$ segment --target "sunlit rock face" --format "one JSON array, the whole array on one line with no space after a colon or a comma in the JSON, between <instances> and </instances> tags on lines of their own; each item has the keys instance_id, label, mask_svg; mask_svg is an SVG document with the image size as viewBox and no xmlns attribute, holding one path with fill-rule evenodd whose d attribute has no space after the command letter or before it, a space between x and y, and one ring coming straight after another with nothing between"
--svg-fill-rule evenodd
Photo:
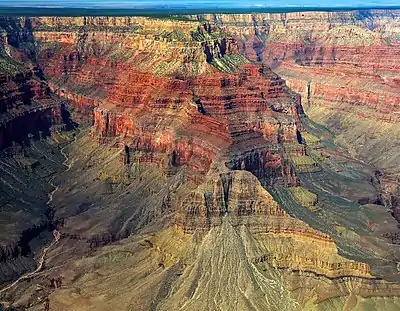
<instances>
[{"instance_id":1,"label":"sunlit rock face","mask_svg":"<svg viewBox=\"0 0 400 311\"><path fill-rule=\"evenodd\" d=\"M241 52L251 59L265 63L286 80L289 87L301 95L303 104L308 114L318 122L322 122L338 133L345 133L340 139L366 160L376 163L385 168L394 169L396 165L393 156L393 149L398 150L393 141L380 146L381 155L376 154L372 136L384 135L378 128L366 130L365 122L377 123L381 127L389 127L398 134L395 129L399 121L400 104L399 85L399 11L373 10L371 11L335 12L310 12L279 14L229 15L202 15L198 17L222 28L234 36L240 44ZM366 140L362 141L354 135L356 131L367 134Z\"/></svg>"},{"instance_id":2,"label":"sunlit rock face","mask_svg":"<svg viewBox=\"0 0 400 311\"><path fill-rule=\"evenodd\" d=\"M38 301L52 310L92 308L98 310L346 310L380 309L382 298L386 307L395 310L399 306L398 249L395 220L382 209L393 209L396 218L397 190L396 167L399 97L399 16L397 11L374 11L367 13L355 12L314 12L279 14L200 15L162 19L138 17L46 17L1 19L0 48L7 65L0 73L0 148L6 154L28 136L33 146L21 144L29 151L45 140L53 147L45 152L40 148L41 159L66 168L58 178L53 175L60 167L44 176L59 185L49 198L36 213L41 215L24 224L25 228L10 228L15 240L0 246L0 268L9 273L0 282L9 281L34 267L34 260L26 264L24 257L31 242L27 228L58 228L61 239L47 255L45 269L28 284L23 295L18 292L9 294L20 306L38 308ZM71 115L90 119L89 129L82 129L70 119ZM7 179L3 183L10 194L16 186ZM18 165L12 166L16 178L20 173ZM369 130L372 137L359 138ZM4 165L14 163L13 154ZM75 138L66 145L67 135Z\"/></svg>"},{"instance_id":3,"label":"sunlit rock face","mask_svg":"<svg viewBox=\"0 0 400 311\"><path fill-rule=\"evenodd\" d=\"M382 182L385 189L391 188L390 194L386 194L390 206L395 206L395 215L398 215L397 203L398 190L393 190L392 181L399 172L399 159L396 155L400 152L398 144L400 123L399 60L400 55L399 40L399 11L387 10L368 10L347 12L310 12L279 14L227 15L202 15L192 17L206 21L223 29L230 34L239 42L240 51L250 59L258 61L268 65L286 81L287 85L301 96L303 107L307 114L312 120L324 125L335 133L337 142L348 149L350 153L373 165L383 174Z\"/></svg>"},{"instance_id":4,"label":"sunlit rock face","mask_svg":"<svg viewBox=\"0 0 400 311\"><path fill-rule=\"evenodd\" d=\"M264 66L252 64L238 53L239 48L236 41L216 28L194 22L179 22L175 24L143 18L119 19L86 19L40 18L31 20L34 38L40 43L38 57L44 72L49 77L51 88L59 95L73 101L78 109L94 108L94 129L101 138L118 137L135 151L142 151L156 155L166 154L174 158L170 162L176 166L185 165L205 173L209 170L212 162L228 149L227 164L232 169L247 169L262 178L269 172L271 176L269 183L278 182L295 185L297 181L288 161L282 158L282 143L297 145L297 130L301 130L299 115L302 111L299 96L289 90L284 81ZM75 30L80 27L88 31L81 34Z\"/></svg>"}]
</instances>

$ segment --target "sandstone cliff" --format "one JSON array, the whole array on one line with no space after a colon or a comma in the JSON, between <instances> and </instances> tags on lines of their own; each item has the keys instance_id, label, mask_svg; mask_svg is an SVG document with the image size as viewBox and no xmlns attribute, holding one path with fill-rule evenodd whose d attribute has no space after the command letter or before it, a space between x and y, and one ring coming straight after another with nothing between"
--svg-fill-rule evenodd
<instances>
[{"instance_id":1,"label":"sandstone cliff","mask_svg":"<svg viewBox=\"0 0 400 311\"><path fill-rule=\"evenodd\" d=\"M20 141L20 127L25 134L34 131L43 132L43 122L50 133L53 126L69 120L59 98L69 102L74 110L93 119L93 126L80 134L62 154L68 154L58 190L51 193L53 219L60 230L61 242L50 251L47 263L52 268L35 278L42 290L28 284L26 292L35 294L18 302L25 306L46 296L53 309L62 310L81 304L101 309L110 308L169 310L200 310L204 305L243 310L252 308L282 310L282 300L286 310L305 309L314 302L323 307L332 302L337 310L358 306L357 299L378 304L376 296L384 296L390 306L396 306L397 284L378 279L396 280L398 248L389 244L381 232L396 233L378 213L365 210L358 202L353 202L354 193L378 188L393 192L393 180L370 176L365 164L347 168L356 161L339 152L325 136L315 137L308 130L322 131L318 126L305 121L304 111L316 120L323 121L326 110L331 112L328 125L339 132L354 119L375 120L396 127L398 103L398 14L382 11L369 18L356 12L192 16L185 21L136 17L55 17L2 19L1 23L14 25L1 33L2 55L7 56L11 69L0 76L2 86L0 104L4 139L0 147L7 147ZM4 270L10 271L9 263L25 254L17 242L3 246L0 256ZM316 192L310 204L319 204L318 209L304 208L302 197L297 197L287 188L301 185ZM38 217L39 228L56 224ZM57 163L48 149L42 160ZM13 271L4 279L11 279L28 268ZM337 115L351 116L346 119L337 127ZM377 61L378 55L386 55L385 61ZM300 288L299 284L307 284L307 291ZM17 67L22 63L29 64L28 68Z\"/></svg>"},{"instance_id":2,"label":"sandstone cliff","mask_svg":"<svg viewBox=\"0 0 400 311\"><path fill-rule=\"evenodd\" d=\"M390 128L397 136L400 99L398 90L399 56L398 40L399 24L398 11L373 11L333 12L310 12L278 14L228 15L205 15L194 17L208 20L230 33L238 40L242 42L242 52L250 58L269 65L286 80L291 88L301 94L307 113L317 121L322 122L338 133L343 133L340 142L352 148L357 155L371 154L364 159L390 171L394 169L394 160L387 161L397 149L392 140L380 145L381 156L376 155L372 141L374 137L382 137L383 133L378 129L368 130L372 135L367 134L366 122L378 122L380 127ZM355 133L360 131L370 138L362 142L355 137ZM347 119L340 125L330 120L335 118ZM358 146L363 145L362 151ZM350 126L357 130L352 131Z\"/></svg>"},{"instance_id":3,"label":"sandstone cliff","mask_svg":"<svg viewBox=\"0 0 400 311\"><path fill-rule=\"evenodd\" d=\"M222 19L214 23L180 22L175 24L165 21L142 18L76 18L38 18L30 20L33 36L39 43L38 60L57 93L73 101L78 109L94 108L94 136L98 136L99 142L124 147L124 162L128 167L134 163L158 164L168 176L173 176L185 168L189 169L189 176L197 185L202 184L209 174L217 173L226 169L250 171L266 186L296 186L299 182L291 156L305 157L306 150L299 140L304 129L300 119L303 110L300 97L289 89L283 80L264 65L251 64L237 52L241 50L240 38L234 35L235 26L229 30L233 35L228 37ZM221 217L228 213L233 225L245 224L255 232L299 235L333 243L330 237L304 225L289 217L276 206L264 210L253 202L247 207L241 205L239 210L224 210L221 206L228 203L217 203L214 208L207 201L220 196L217 189L210 191L210 198L193 194L187 199L204 207L193 208L176 207L181 215L177 221L188 232L199 230L209 230L216 225L221 225ZM361 267L354 270L357 275L368 275L368 268Z\"/></svg>"}]
</instances>

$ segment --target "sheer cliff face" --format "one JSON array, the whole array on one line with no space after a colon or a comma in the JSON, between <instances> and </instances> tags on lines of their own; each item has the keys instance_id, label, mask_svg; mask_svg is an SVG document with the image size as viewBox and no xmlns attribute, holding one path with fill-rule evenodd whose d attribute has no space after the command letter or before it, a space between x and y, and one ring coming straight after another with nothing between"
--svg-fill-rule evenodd
<instances>
[{"instance_id":1,"label":"sheer cliff face","mask_svg":"<svg viewBox=\"0 0 400 311\"><path fill-rule=\"evenodd\" d=\"M372 165L383 174L381 181L386 193L385 200L398 219L398 188L394 189L392 180L398 178L400 163L397 155L400 151L398 143L400 136L400 91L399 11L382 11L324 12L311 12L279 14L229 15L208 15L193 17L206 20L229 33L239 42L240 51L249 58L266 64L282 77L290 88L300 94L304 110L312 120L327 127L336 135L335 141L346 148L353 155Z\"/></svg>"},{"instance_id":2,"label":"sheer cliff face","mask_svg":"<svg viewBox=\"0 0 400 311\"><path fill-rule=\"evenodd\" d=\"M396 183L393 178L384 183L378 172L336 147L331 133L305 116L304 110L321 123L327 110L337 114L326 122L341 135L346 135L345 123L352 119L377 120L395 128L397 118L385 119L389 113L396 115L398 99L398 15L384 11L365 15L361 13L310 13L194 16L173 20L136 17L55 17L3 19L1 23L10 25L0 38L1 51L13 73L3 70L0 76L1 113L0 148L6 151L29 133L39 131L45 119L49 133L66 129L71 120L62 103L69 103L76 113L93 119L92 126L78 135L72 144L61 151L70 165L57 180L61 185L51 196L52 225L58 226L62 239L49 253L45 272L27 286L20 305L48 301L52 309L189 310L215 309L232 310L357 310L366 306L380 307L379 296L385 296L385 303L394 310L398 306L397 261L400 251L396 244L396 221L373 204L392 199ZM21 255L17 245L4 243L0 258L0 267L8 270ZM55 157L47 152L43 159L52 161ZM352 147L357 140L350 138L347 142ZM15 67L22 62L28 64L27 68ZM391 55L379 62L378 55ZM26 270L14 268L14 275Z\"/></svg>"},{"instance_id":3,"label":"sheer cliff face","mask_svg":"<svg viewBox=\"0 0 400 311\"><path fill-rule=\"evenodd\" d=\"M387 170L398 172L399 163L393 157L399 151L395 141L399 136L398 127L400 111L399 78L399 11L380 11L328 12L313 12L278 14L233 15L207 15L201 17L229 32L241 43L240 47L242 52L251 59L260 61L270 66L287 81L289 87L301 94L303 104L309 116L318 122L326 125L336 133L339 141L365 160ZM386 128L393 132L393 139L375 139L376 137L383 138L385 134L380 128ZM376 124L372 128L366 124Z\"/></svg>"},{"instance_id":4,"label":"sheer cliff face","mask_svg":"<svg viewBox=\"0 0 400 311\"><path fill-rule=\"evenodd\" d=\"M50 135L52 125L59 125L63 124L61 113L61 101L58 97L53 95L47 83L44 81L42 72L34 62L34 39L30 30L18 19L0 17L0 87L0 111L1 115L0 124L0 150L11 146L14 142L22 143L26 139L28 134L32 134L38 136L40 131L46 136Z\"/></svg>"},{"instance_id":5,"label":"sheer cliff face","mask_svg":"<svg viewBox=\"0 0 400 311\"><path fill-rule=\"evenodd\" d=\"M38 58L44 72L49 79L51 88L58 94L75 102L78 109L94 108L94 128L101 139L117 137L135 151L143 151L142 157L162 160L164 156L170 157L169 165L176 166L185 165L204 174L209 170L212 163L219 157L234 169L247 169L262 179L267 173L273 176L269 183L279 182L293 185L297 182L288 162L284 157L283 143L298 145L297 131L301 129L299 114L302 110L299 96L288 89L283 80L262 65L249 64L248 60L238 53L238 43L217 28L195 22L181 22L173 23L141 18L121 19L55 19L40 18L31 21L34 36L39 46Z\"/></svg>"}]
</instances>

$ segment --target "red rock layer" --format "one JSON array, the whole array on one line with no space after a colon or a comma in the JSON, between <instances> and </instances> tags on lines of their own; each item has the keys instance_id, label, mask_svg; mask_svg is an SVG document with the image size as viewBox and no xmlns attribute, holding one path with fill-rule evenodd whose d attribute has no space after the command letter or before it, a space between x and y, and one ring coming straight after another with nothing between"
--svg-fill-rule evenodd
<instances>
[{"instance_id":1,"label":"red rock layer","mask_svg":"<svg viewBox=\"0 0 400 311\"><path fill-rule=\"evenodd\" d=\"M399 10L393 11L370 11L367 19L361 12L313 12L278 14L228 15L205 15L200 17L207 20L230 33L238 40L242 42L241 51L251 59L261 61L270 66L285 79L290 81L290 86L302 94L307 93L307 84L311 81L311 97L334 103L342 103L341 108L352 110L351 105L357 105L378 112L377 117L392 122L398 120L400 110L399 77L400 67L400 51L398 38L399 20ZM310 102L311 98L307 95L302 97L304 103ZM374 119L373 115L365 115L361 113L360 117Z\"/></svg>"},{"instance_id":2,"label":"red rock layer","mask_svg":"<svg viewBox=\"0 0 400 311\"><path fill-rule=\"evenodd\" d=\"M351 113L355 111L359 117L363 119L380 120L386 122L392 123L400 121L400 94L390 87L388 92L377 91L377 89L363 89L347 87L340 85L332 85L319 81L308 81L299 79L301 68L297 72L289 71L284 71L289 75L285 78L290 88L302 95L303 102L313 105L317 105L316 101L320 100L336 104L336 107L340 106L341 111L347 112ZM363 79L354 80L361 84L363 80L365 81L365 85L368 85L368 82ZM347 76L346 80L352 79L352 77ZM285 70L283 67L279 70ZM321 72L317 70L315 72ZM381 85L380 87L385 87Z\"/></svg>"},{"instance_id":3,"label":"red rock layer","mask_svg":"<svg viewBox=\"0 0 400 311\"><path fill-rule=\"evenodd\" d=\"M289 91L283 80L263 66L245 65L234 73L223 74L207 63L237 51L237 46L231 38L215 39L211 45L208 40L200 44L194 38L175 42L148 37L146 49L141 47L142 34L122 34L110 32L106 35L101 31L87 34L93 39L84 38L79 52L77 38L70 39L73 33L67 35L49 32L34 32L38 40L58 43L58 49L46 48L41 51L39 59L44 71L53 83L52 88L57 89L57 93L72 100L79 108L95 106L94 115L94 128L101 137L120 137L134 151L142 151L153 155L145 159L154 159L167 155L169 165L176 166L185 165L205 173L210 169L212 163L222 153L226 153L224 162L232 169L247 169L263 179L268 175L268 183L280 182L294 186L297 181L281 143L297 145L297 130L302 130L298 115L302 112L300 97ZM106 50L97 57L97 49L105 48L103 43L125 42L121 49L122 56L129 50L135 51L134 56L115 58ZM166 70L157 74L160 63L170 59L192 70L188 72L173 72ZM200 37L212 30L191 25L192 35ZM182 52L170 49L172 44L183 48ZM139 42L137 46L126 46L128 42ZM202 69L193 75L194 66Z\"/></svg>"},{"instance_id":4,"label":"red rock layer","mask_svg":"<svg viewBox=\"0 0 400 311\"><path fill-rule=\"evenodd\" d=\"M238 47L237 41L228 37L218 37L209 26L190 23L174 24L167 22L166 28L174 32L167 35L158 33L165 26L148 19L87 18L41 18L30 21L40 48L38 59L53 91L72 101L79 110L93 110L95 135L103 142L112 141L114 145L123 146L131 161L137 160L163 165L167 174L172 174L184 165L197 173L190 176L200 187L188 196L176 210L176 222L188 233L209 229L222 223L227 215L234 226L246 225L252 233L270 233L300 237L322 246L335 244L329 236L311 228L301 221L286 214L262 186L281 184L288 186L297 185L298 181L289 160L289 153L304 155L304 147L298 143L298 135L302 128L299 116L302 112L300 96L289 90L283 80L264 65L249 64L237 55ZM303 264L314 263L322 269L331 269L330 263L307 258L300 258ZM369 274L368 266L351 266L346 269L357 274ZM253 40L253 49L257 58L263 56L261 40ZM136 33L136 27L152 31ZM307 50L300 60L308 61ZM112 30L104 32L103 26Z\"/></svg>"},{"instance_id":5,"label":"red rock layer","mask_svg":"<svg viewBox=\"0 0 400 311\"><path fill-rule=\"evenodd\" d=\"M283 81L264 68L250 65L240 70L240 74L230 75L215 73L213 77L203 76L183 80L158 78L148 74L126 70L115 88L110 91L108 104L95 109L95 130L103 136L120 136L136 150L174 154L174 162L178 165L185 163L198 152L209 158L205 171L207 171L218 150L224 147L229 149L229 165L234 169L248 169L261 178L268 173L277 170L276 176L288 176L287 182L296 184L296 180L288 162L284 158L281 143L297 144L297 136L298 112L301 108L296 95L289 93ZM190 147L189 144L200 144L202 147Z\"/></svg>"}]
</instances>

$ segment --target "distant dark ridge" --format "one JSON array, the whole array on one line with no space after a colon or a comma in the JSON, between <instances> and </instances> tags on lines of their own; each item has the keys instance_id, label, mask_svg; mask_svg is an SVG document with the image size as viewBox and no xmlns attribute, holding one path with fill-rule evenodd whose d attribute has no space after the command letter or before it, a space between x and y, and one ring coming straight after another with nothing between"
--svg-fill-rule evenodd
<instances>
[{"instance_id":1,"label":"distant dark ridge","mask_svg":"<svg viewBox=\"0 0 400 311\"><path fill-rule=\"evenodd\" d=\"M115 9L103 8L49 8L27 7L0 7L0 16L65 16L69 17L90 16L137 16L160 17L167 17L173 15L185 14L186 15L205 14L209 13L214 14L241 14L264 13L283 13L298 12L321 11L331 12L350 11L388 10L399 10L400 6L367 6L357 7L353 6L345 7L287 7L255 8L246 8L224 9L220 8L212 9L178 8L151 8L141 9L119 8Z\"/></svg>"}]
</instances>

